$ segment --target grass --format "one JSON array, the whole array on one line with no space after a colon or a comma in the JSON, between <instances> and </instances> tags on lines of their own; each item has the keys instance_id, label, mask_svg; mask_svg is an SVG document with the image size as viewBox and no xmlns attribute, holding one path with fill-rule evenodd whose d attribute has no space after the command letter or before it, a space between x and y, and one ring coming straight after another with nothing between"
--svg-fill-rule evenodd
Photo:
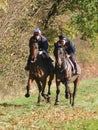
<instances>
[{"instance_id":1,"label":"grass","mask_svg":"<svg viewBox=\"0 0 98 130\"><path fill-rule=\"evenodd\" d=\"M36 89L36 93L32 94L31 92L31 96L30 98L26 98L23 96L24 97L15 98L12 100L5 102L0 102L0 130L34 130L32 129L37 130L98 130L98 83L98 78L94 79L80 81L80 84L78 88L75 103L75 107L73 108L70 106L69 101L64 98L64 89L63 85L61 86L60 101L60 105L56 106L54 106L55 96L55 88L54 86L51 90L52 95L51 96L51 103L46 103L46 102L42 97L42 102L40 106L38 106L36 102L37 100L37 95L38 93Z\"/></svg>"}]
</instances>

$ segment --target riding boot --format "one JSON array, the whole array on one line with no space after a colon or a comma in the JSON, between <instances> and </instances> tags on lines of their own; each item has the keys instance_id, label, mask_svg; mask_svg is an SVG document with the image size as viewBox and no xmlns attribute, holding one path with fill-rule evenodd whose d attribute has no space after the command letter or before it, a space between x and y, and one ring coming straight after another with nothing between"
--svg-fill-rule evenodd
<instances>
[{"instance_id":1,"label":"riding boot","mask_svg":"<svg viewBox=\"0 0 98 130\"><path fill-rule=\"evenodd\" d=\"M71 60L72 64L74 64L72 65L72 73L75 75L75 74L78 74L78 71L77 71L77 64L73 57L70 57L70 60ZM73 66L74 65L74 66Z\"/></svg>"},{"instance_id":2,"label":"riding boot","mask_svg":"<svg viewBox=\"0 0 98 130\"><path fill-rule=\"evenodd\" d=\"M31 59L30 54L27 61L27 65L25 66L25 70L28 71L30 70L30 61Z\"/></svg>"},{"instance_id":3,"label":"riding boot","mask_svg":"<svg viewBox=\"0 0 98 130\"><path fill-rule=\"evenodd\" d=\"M80 72L76 63L75 72L75 74L81 74L81 70Z\"/></svg>"},{"instance_id":4,"label":"riding boot","mask_svg":"<svg viewBox=\"0 0 98 130\"><path fill-rule=\"evenodd\" d=\"M76 74L76 69L74 67L72 70L73 75L74 74Z\"/></svg>"},{"instance_id":5,"label":"riding boot","mask_svg":"<svg viewBox=\"0 0 98 130\"><path fill-rule=\"evenodd\" d=\"M74 68L74 74L73 72L74 76L76 74L80 74L79 70L78 72L77 64Z\"/></svg>"}]
</instances>

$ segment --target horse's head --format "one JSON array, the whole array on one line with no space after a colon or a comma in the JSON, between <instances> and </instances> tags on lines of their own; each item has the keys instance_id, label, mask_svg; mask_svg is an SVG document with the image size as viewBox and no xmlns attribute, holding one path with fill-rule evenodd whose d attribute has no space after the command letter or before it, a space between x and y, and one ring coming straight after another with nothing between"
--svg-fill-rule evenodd
<instances>
[{"instance_id":1,"label":"horse's head","mask_svg":"<svg viewBox=\"0 0 98 130\"><path fill-rule=\"evenodd\" d=\"M63 47L59 46L60 47L55 48L55 57L56 63L58 67L61 67L64 61L66 54L66 52L65 52Z\"/></svg>"},{"instance_id":2,"label":"horse's head","mask_svg":"<svg viewBox=\"0 0 98 130\"><path fill-rule=\"evenodd\" d=\"M34 62L37 58L38 52L39 52L38 43L33 43L31 47L31 56Z\"/></svg>"}]
</instances>

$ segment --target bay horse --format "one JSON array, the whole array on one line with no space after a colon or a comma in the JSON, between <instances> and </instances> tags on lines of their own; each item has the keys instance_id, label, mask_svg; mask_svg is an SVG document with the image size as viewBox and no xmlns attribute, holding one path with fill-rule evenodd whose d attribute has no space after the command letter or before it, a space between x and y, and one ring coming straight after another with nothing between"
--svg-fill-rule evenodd
<instances>
[{"instance_id":1,"label":"bay horse","mask_svg":"<svg viewBox=\"0 0 98 130\"><path fill-rule=\"evenodd\" d=\"M43 59L42 54L41 55L38 47L38 43L33 43L31 50L31 60L32 58L30 65L29 75L28 82L26 87L27 93L26 92L25 97L29 97L30 95L29 91L32 83L34 79L38 87L39 92L38 97L38 101L36 102L40 103L41 99L41 96L43 96L45 100L46 99L49 103L50 101L50 94L51 96L50 90L51 84L54 77L54 71L50 71L50 74L47 69L47 64L45 64L45 59ZM49 78L48 85L48 91L46 95L45 93L45 89L47 81L47 78Z\"/></svg>"},{"instance_id":2,"label":"bay horse","mask_svg":"<svg viewBox=\"0 0 98 130\"><path fill-rule=\"evenodd\" d=\"M56 94L55 105L58 105L59 103L60 86L60 83L63 83L65 87L65 98L68 99L69 97L71 106L74 106L74 101L77 89L79 79L81 72L81 69L79 65L77 63L78 68L77 66L79 73L80 71L80 74L74 74L73 76L72 70L72 66L69 61L69 58L66 57L67 52L63 49L65 48L59 47L58 49L55 45L54 50L55 62L55 66L56 82ZM75 84L74 85L73 92L71 89L69 85L71 83Z\"/></svg>"}]
</instances>

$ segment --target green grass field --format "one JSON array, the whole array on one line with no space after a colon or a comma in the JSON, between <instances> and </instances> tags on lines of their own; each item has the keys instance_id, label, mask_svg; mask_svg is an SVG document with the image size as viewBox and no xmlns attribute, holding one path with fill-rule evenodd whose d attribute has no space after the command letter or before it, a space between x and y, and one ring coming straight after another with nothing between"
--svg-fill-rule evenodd
<instances>
[{"instance_id":1,"label":"green grass field","mask_svg":"<svg viewBox=\"0 0 98 130\"><path fill-rule=\"evenodd\" d=\"M73 108L70 106L69 101L70 100L65 99L64 94L64 88L63 84L61 87L60 100L60 105L56 106L54 106L55 98L55 84L53 84L53 86L51 89L51 103L47 103L42 97L42 101L40 106L37 105L37 99L38 93L37 89L36 89L34 94L31 93L31 97L29 98L25 98L23 94L23 97L15 98L12 100L5 102L0 102L0 130L98 130L98 78L95 79L83 80L81 80L79 85L75 101L75 107Z\"/></svg>"}]
</instances>

